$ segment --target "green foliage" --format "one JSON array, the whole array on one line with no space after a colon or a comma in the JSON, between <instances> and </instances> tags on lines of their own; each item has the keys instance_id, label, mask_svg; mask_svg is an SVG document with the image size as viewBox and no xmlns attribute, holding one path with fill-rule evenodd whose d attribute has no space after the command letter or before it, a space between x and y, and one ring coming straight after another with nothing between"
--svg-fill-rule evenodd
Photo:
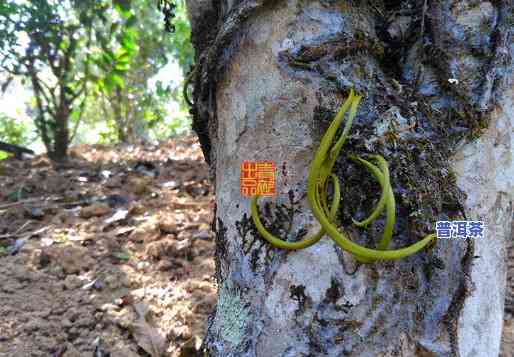
<instances>
[{"instance_id":1,"label":"green foliage","mask_svg":"<svg viewBox=\"0 0 514 357\"><path fill-rule=\"evenodd\" d=\"M175 22L177 31L173 35L165 31L162 17L153 0L133 0L129 2L115 2L115 7L119 15L120 23L112 23L109 27L123 26L125 31L119 41L122 46L113 53L107 53L95 59L96 63L103 67L106 76L98 79L97 94L102 97L103 110L101 114L109 123L103 131L103 141L110 141L109 135L117 135L118 140L131 142L144 138L165 138L183 131L182 128L190 126L189 114L178 90L179 86L157 80L154 86L149 79L154 77L173 60L178 63L184 74L192 63L193 53L190 43L190 30L185 11L185 3L179 0ZM179 116L171 117L168 108L171 100L180 104ZM112 125L117 127L113 130Z\"/></svg>"},{"instance_id":2,"label":"green foliage","mask_svg":"<svg viewBox=\"0 0 514 357\"><path fill-rule=\"evenodd\" d=\"M173 87L172 85L164 86L163 82L157 80L156 87L156 98L153 99L157 102L154 106L160 109L158 117L152 122L152 126L149 127L151 134L154 139L165 139L171 137L175 137L189 131L191 127L191 118L189 114L188 109L182 96L181 85ZM175 104L173 110L167 110L164 106L171 101Z\"/></svg>"},{"instance_id":3,"label":"green foliage","mask_svg":"<svg viewBox=\"0 0 514 357\"><path fill-rule=\"evenodd\" d=\"M116 123L112 120L106 120L102 128L99 132L99 137L98 142L99 144L110 145L115 144L118 140L118 136L116 128Z\"/></svg>"},{"instance_id":4,"label":"green foliage","mask_svg":"<svg viewBox=\"0 0 514 357\"><path fill-rule=\"evenodd\" d=\"M0 113L0 140L8 143L23 146L29 144L29 130L26 124L15 119L9 117L4 114Z\"/></svg>"},{"instance_id":5,"label":"green foliage","mask_svg":"<svg viewBox=\"0 0 514 357\"><path fill-rule=\"evenodd\" d=\"M172 20L175 27L175 32L169 35L172 45L172 51L173 57L177 59L180 66L183 70L184 77L188 69L193 65L194 57L194 51L191 44L191 30L187 15L186 8L184 0L176 0L177 5L174 19Z\"/></svg>"},{"instance_id":6,"label":"green foliage","mask_svg":"<svg viewBox=\"0 0 514 357\"><path fill-rule=\"evenodd\" d=\"M6 0L0 7L0 67L12 76L21 76L29 80L35 95L37 111L35 118L35 123L51 158L60 159L65 156L69 140L69 126L70 116L78 124L85 105L85 101L92 98L87 92L96 90L110 92L125 85L124 78L129 70L130 57L137 53L138 48L135 42L137 32L132 25L136 20L134 12L130 7L130 1L92 0L36 0L29 2Z\"/></svg>"},{"instance_id":7,"label":"green foliage","mask_svg":"<svg viewBox=\"0 0 514 357\"><path fill-rule=\"evenodd\" d=\"M158 9L156 0L36 0L30 1L6 0L0 2L0 69L8 73L6 86L12 77L20 77L22 83L30 85L34 93L32 112L34 123L50 154L56 151L58 145L67 145L71 139L95 138L106 143L120 140L131 141L142 138L165 138L179 134L190 127L190 118L180 90L179 78L171 83L153 79L172 61L178 64L183 76L193 62L193 50L190 43L190 31L184 0L174 0L177 5L173 21L176 31L171 34L165 31L163 17ZM170 102L175 104L171 110Z\"/></svg>"},{"instance_id":8,"label":"green foliage","mask_svg":"<svg viewBox=\"0 0 514 357\"><path fill-rule=\"evenodd\" d=\"M0 113L0 141L8 143L22 146L26 146L30 144L30 131L26 123L18 121L15 119L7 116L7 115ZM0 161L8 157L8 154L4 152L0 152Z\"/></svg>"}]
</instances>

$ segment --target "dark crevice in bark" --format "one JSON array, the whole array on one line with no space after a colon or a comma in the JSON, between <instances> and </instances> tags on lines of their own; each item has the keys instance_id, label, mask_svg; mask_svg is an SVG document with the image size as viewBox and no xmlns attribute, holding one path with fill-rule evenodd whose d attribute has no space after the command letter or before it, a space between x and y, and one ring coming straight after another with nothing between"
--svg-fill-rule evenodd
<instances>
[{"instance_id":1,"label":"dark crevice in bark","mask_svg":"<svg viewBox=\"0 0 514 357\"><path fill-rule=\"evenodd\" d=\"M457 357L459 357L458 348L458 323L464 304L465 300L472 292L472 282L470 274L474 255L474 242L471 240L467 240L467 247L464 255L461 260L461 269L462 273L458 282L458 287L454 295L446 315L443 319L446 325L450 339L450 344L452 349L452 353Z\"/></svg>"},{"instance_id":2,"label":"dark crevice in bark","mask_svg":"<svg viewBox=\"0 0 514 357\"><path fill-rule=\"evenodd\" d=\"M304 312L306 307L306 303L308 299L305 292L305 286L301 285L294 285L290 286L290 298L298 302L298 310L294 313L299 314L300 314Z\"/></svg>"},{"instance_id":3,"label":"dark crevice in bark","mask_svg":"<svg viewBox=\"0 0 514 357\"><path fill-rule=\"evenodd\" d=\"M326 299L327 303L333 303L333 304L345 293L340 290L344 287L340 287L338 281L333 276L331 280L331 285L329 289L326 292Z\"/></svg>"},{"instance_id":4,"label":"dark crevice in bark","mask_svg":"<svg viewBox=\"0 0 514 357\"><path fill-rule=\"evenodd\" d=\"M259 268L259 262L261 257L261 253L265 247L266 243L263 239L259 239L259 234L255 226L249 216L245 213L241 219L235 223L238 234L241 239L241 243L243 251L246 256L250 255L250 266L253 272L257 272ZM269 260L269 256L268 251L265 251L266 260Z\"/></svg>"},{"instance_id":5,"label":"dark crevice in bark","mask_svg":"<svg viewBox=\"0 0 514 357\"><path fill-rule=\"evenodd\" d=\"M216 234L216 249L215 253L216 273L216 279L219 284L221 284L225 278L222 273L223 268L226 267L228 260L227 251L226 253L227 245L227 231L228 229L220 218L217 218L218 222L218 225L215 232Z\"/></svg>"},{"instance_id":6,"label":"dark crevice in bark","mask_svg":"<svg viewBox=\"0 0 514 357\"><path fill-rule=\"evenodd\" d=\"M301 212L299 208L300 200L295 200L294 191L290 190L288 195L289 199L289 203L273 204L267 201L259 206L260 215L262 218L263 224L269 232L275 236L287 241L298 241L302 239L306 236L307 232L304 228L294 229L294 221L297 214ZM251 269L255 274L259 271L264 271L269 272L271 263L275 257L285 256L290 251L277 251L261 236L251 218L245 213L240 220L235 223L238 234L241 239L243 252L246 256L250 256ZM264 251L262 262L260 257Z\"/></svg>"}]
</instances>

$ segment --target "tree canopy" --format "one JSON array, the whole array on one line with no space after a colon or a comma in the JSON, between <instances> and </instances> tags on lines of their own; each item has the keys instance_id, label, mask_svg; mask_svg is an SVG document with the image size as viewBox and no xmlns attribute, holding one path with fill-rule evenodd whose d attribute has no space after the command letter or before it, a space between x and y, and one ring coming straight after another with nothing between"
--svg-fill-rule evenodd
<instances>
[{"instance_id":1,"label":"tree canopy","mask_svg":"<svg viewBox=\"0 0 514 357\"><path fill-rule=\"evenodd\" d=\"M0 3L0 69L7 74L2 80L3 92L16 77L29 85L34 97L33 120L50 158L58 161L66 158L67 148L76 137L80 125L93 126L100 122L107 130L103 135L123 141L132 141L146 137L149 131L157 127L161 133L173 134L173 125L169 125L171 130L162 130L168 114L165 106L171 100L178 102L181 109L186 108L177 87L158 80L149 81L172 61L176 61L184 74L192 63L192 49L189 43L189 29L183 1L177 3L173 24L175 31L172 35L165 30L165 23L157 2L150 0L45 0L27 1L8 0Z\"/></svg>"}]
</instances>

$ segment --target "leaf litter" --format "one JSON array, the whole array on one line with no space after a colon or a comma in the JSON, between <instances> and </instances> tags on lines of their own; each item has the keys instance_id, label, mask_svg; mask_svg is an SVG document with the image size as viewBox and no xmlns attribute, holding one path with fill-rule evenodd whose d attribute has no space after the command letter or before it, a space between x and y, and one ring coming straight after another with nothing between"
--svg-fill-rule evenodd
<instances>
[{"instance_id":1,"label":"leaf litter","mask_svg":"<svg viewBox=\"0 0 514 357\"><path fill-rule=\"evenodd\" d=\"M198 346L203 336L206 319L216 303L216 288L214 280L214 239L211 232L213 195L207 176L208 171L196 138L187 137L151 145L120 145L113 147L80 145L71 149L69 164L57 172L45 156L38 156L26 161L11 159L0 162L0 310L0 356L98 356L127 357L144 356L183 357L199 355Z\"/></svg>"}]
</instances>

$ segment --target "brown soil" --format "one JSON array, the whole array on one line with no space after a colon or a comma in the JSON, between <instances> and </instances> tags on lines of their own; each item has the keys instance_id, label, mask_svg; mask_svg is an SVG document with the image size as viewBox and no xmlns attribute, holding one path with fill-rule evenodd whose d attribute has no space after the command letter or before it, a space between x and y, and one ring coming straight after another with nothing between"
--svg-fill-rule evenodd
<instances>
[{"instance_id":1,"label":"brown soil","mask_svg":"<svg viewBox=\"0 0 514 357\"><path fill-rule=\"evenodd\" d=\"M514 357L514 320L512 316L508 316L504 321L503 331L502 344L502 350L500 356L503 357Z\"/></svg>"},{"instance_id":2,"label":"brown soil","mask_svg":"<svg viewBox=\"0 0 514 357\"><path fill-rule=\"evenodd\" d=\"M212 219L213 197L207 178L207 168L196 140L187 138L151 146L119 146L114 148L85 146L73 148L70 163L56 171L43 156L29 161L5 160L0 165L0 356L67 356L113 356L196 356L202 339L206 317L215 305L216 289L214 281L213 238L210 228ZM154 167L160 171L158 177L151 177Z\"/></svg>"}]
</instances>

